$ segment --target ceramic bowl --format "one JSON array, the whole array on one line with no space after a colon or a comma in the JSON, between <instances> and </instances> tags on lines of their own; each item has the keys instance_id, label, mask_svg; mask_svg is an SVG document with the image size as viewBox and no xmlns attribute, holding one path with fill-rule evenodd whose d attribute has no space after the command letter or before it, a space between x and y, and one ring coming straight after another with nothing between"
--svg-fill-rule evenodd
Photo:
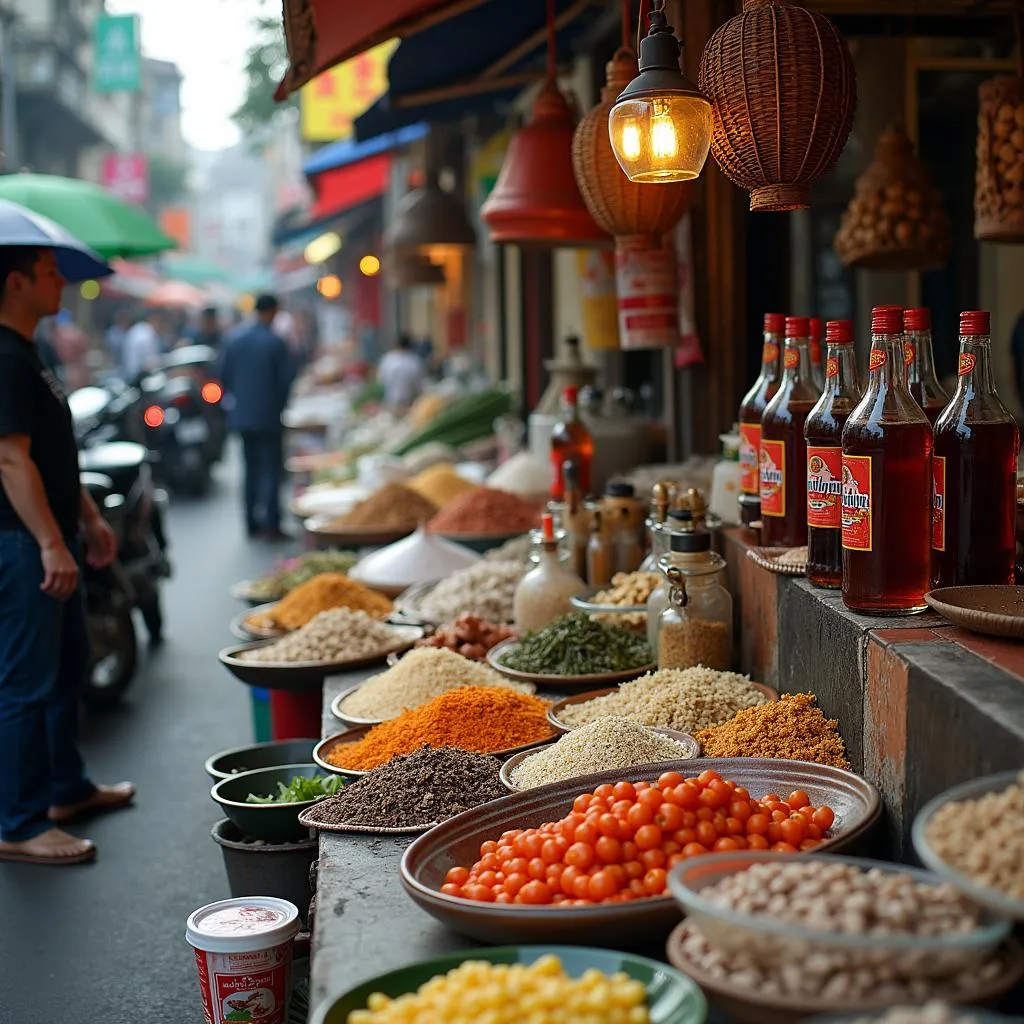
<instances>
[{"instance_id":1,"label":"ceramic bowl","mask_svg":"<svg viewBox=\"0 0 1024 1024\"><path fill-rule=\"evenodd\" d=\"M210 756L203 767L214 782L240 773L262 768L269 768L298 763L308 764L312 759L312 752L318 741L314 739L290 739L255 744L223 750Z\"/></svg>"}]
</instances>

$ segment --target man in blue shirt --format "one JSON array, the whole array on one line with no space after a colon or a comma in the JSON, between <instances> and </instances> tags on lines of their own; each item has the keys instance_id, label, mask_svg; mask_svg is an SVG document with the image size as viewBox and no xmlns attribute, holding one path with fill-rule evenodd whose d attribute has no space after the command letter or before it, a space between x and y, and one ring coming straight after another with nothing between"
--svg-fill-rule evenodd
<instances>
[{"instance_id":1,"label":"man in blue shirt","mask_svg":"<svg viewBox=\"0 0 1024 1024\"><path fill-rule=\"evenodd\" d=\"M286 536L281 530L280 489L283 472L283 431L281 419L295 375L295 365L286 342L270 328L279 308L276 297L265 293L256 300L256 321L241 326L227 337L221 353L219 377L229 399L228 424L241 435L245 464L244 507L248 536L280 540Z\"/></svg>"}]
</instances>

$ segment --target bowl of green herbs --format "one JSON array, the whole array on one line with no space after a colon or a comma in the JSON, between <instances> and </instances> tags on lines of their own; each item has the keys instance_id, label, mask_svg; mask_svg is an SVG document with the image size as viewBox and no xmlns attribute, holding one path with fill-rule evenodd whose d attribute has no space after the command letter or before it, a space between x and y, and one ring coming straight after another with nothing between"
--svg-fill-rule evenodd
<instances>
[{"instance_id":1,"label":"bowl of green herbs","mask_svg":"<svg viewBox=\"0 0 1024 1024\"><path fill-rule=\"evenodd\" d=\"M344 778L328 774L314 762L278 766L237 773L216 783L211 790L211 798L222 807L225 814L242 832L252 837L270 842L280 842L301 838L308 831L298 823L298 814L320 800L337 792L344 783Z\"/></svg>"}]
</instances>

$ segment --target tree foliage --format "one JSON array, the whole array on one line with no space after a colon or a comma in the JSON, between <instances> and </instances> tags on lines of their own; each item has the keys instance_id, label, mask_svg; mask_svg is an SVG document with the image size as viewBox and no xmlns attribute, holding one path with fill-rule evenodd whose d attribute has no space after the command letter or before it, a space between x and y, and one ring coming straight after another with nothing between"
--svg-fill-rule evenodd
<instances>
[{"instance_id":1,"label":"tree foliage","mask_svg":"<svg viewBox=\"0 0 1024 1024\"><path fill-rule=\"evenodd\" d=\"M246 95L241 105L233 112L232 119L246 136L251 136L272 123L282 111L296 105L298 98L294 95L279 104L274 98L274 93L288 65L287 52L281 18L261 16L256 21L258 37L247 52L244 73L246 77Z\"/></svg>"}]
</instances>

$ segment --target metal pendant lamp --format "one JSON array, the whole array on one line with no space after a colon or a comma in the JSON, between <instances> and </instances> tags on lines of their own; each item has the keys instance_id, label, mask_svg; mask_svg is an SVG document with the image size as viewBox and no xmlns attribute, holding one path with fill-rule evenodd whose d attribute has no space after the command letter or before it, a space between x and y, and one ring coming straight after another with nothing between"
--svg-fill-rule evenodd
<instances>
[{"instance_id":1,"label":"metal pendant lamp","mask_svg":"<svg viewBox=\"0 0 1024 1024\"><path fill-rule=\"evenodd\" d=\"M397 250L389 261L391 280L394 286L403 288L420 287L435 287L445 284L446 275L443 267L430 261L426 255L420 252L405 250Z\"/></svg>"},{"instance_id":2,"label":"metal pendant lamp","mask_svg":"<svg viewBox=\"0 0 1024 1024\"><path fill-rule=\"evenodd\" d=\"M394 220L385 232L385 244L391 251L420 250L435 246L473 246L476 242L476 233L468 219L462 202L457 196L442 189L438 183L436 172L428 170L425 184L412 190L399 202Z\"/></svg>"},{"instance_id":3,"label":"metal pendant lamp","mask_svg":"<svg viewBox=\"0 0 1024 1024\"><path fill-rule=\"evenodd\" d=\"M566 96L559 90L556 81L554 0L548 0L548 78L533 106L531 121L513 137L494 188L481 210L481 217L488 227L492 241L530 246L557 247L581 247L608 244L610 239L594 220L585 204L574 175L572 161L572 142L575 129L575 115Z\"/></svg>"}]
</instances>

